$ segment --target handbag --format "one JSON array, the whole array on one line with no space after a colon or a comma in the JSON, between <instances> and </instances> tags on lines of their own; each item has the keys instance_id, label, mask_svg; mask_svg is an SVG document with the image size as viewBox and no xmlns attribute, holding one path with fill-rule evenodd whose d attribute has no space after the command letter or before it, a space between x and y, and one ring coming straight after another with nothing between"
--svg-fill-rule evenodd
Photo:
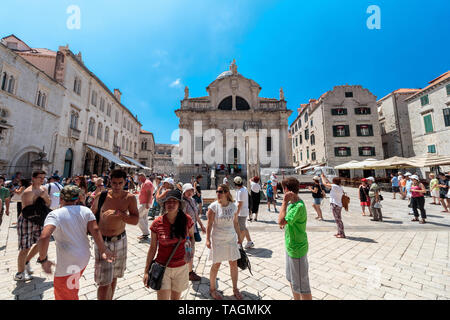
<instances>
[{"instance_id":1,"label":"handbag","mask_svg":"<svg viewBox=\"0 0 450 320\"><path fill-rule=\"evenodd\" d=\"M253 276L252 272L251 271L251 265L247 255L245 251L241 248L239 248L240 253L240 257L237 262L237 264L240 269L245 270L248 268L251 275Z\"/></svg>"},{"instance_id":2,"label":"handbag","mask_svg":"<svg viewBox=\"0 0 450 320\"><path fill-rule=\"evenodd\" d=\"M161 289L162 281L164 276L165 270L169 264L171 260L182 240L181 237L173 250L165 266L162 265L153 260L148 274L149 275L148 279L148 283L149 287L155 290L159 290Z\"/></svg>"},{"instance_id":3,"label":"handbag","mask_svg":"<svg viewBox=\"0 0 450 320\"><path fill-rule=\"evenodd\" d=\"M341 200L342 201L342 205L345 210L348 211L350 200L350 198L344 193Z\"/></svg>"}]
</instances>

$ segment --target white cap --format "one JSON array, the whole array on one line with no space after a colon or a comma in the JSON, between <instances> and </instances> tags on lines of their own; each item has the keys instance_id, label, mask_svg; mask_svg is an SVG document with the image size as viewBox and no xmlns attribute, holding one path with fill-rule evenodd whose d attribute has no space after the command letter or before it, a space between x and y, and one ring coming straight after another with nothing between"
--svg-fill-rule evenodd
<instances>
[{"instance_id":1,"label":"white cap","mask_svg":"<svg viewBox=\"0 0 450 320\"><path fill-rule=\"evenodd\" d=\"M412 179L419 180L419 177L416 175L412 175L410 178Z\"/></svg>"},{"instance_id":2,"label":"white cap","mask_svg":"<svg viewBox=\"0 0 450 320\"><path fill-rule=\"evenodd\" d=\"M243 181L241 177L237 176L234 178L234 183L238 185L244 184L243 183Z\"/></svg>"},{"instance_id":3,"label":"white cap","mask_svg":"<svg viewBox=\"0 0 450 320\"><path fill-rule=\"evenodd\" d=\"M320 181L320 177L319 176L315 176L314 175L313 180Z\"/></svg>"},{"instance_id":4,"label":"white cap","mask_svg":"<svg viewBox=\"0 0 450 320\"><path fill-rule=\"evenodd\" d=\"M404 176L411 176L412 174L408 172L404 174L406 175Z\"/></svg>"},{"instance_id":5,"label":"white cap","mask_svg":"<svg viewBox=\"0 0 450 320\"><path fill-rule=\"evenodd\" d=\"M368 177L367 180L375 181L374 177Z\"/></svg>"},{"instance_id":6,"label":"white cap","mask_svg":"<svg viewBox=\"0 0 450 320\"><path fill-rule=\"evenodd\" d=\"M175 184L173 179L171 178L167 178L163 180L163 183L167 183L166 182L172 185L174 185Z\"/></svg>"},{"instance_id":7,"label":"white cap","mask_svg":"<svg viewBox=\"0 0 450 320\"><path fill-rule=\"evenodd\" d=\"M182 191L183 195L186 191L190 190L194 190L194 188L191 183L187 183L183 185Z\"/></svg>"}]
</instances>

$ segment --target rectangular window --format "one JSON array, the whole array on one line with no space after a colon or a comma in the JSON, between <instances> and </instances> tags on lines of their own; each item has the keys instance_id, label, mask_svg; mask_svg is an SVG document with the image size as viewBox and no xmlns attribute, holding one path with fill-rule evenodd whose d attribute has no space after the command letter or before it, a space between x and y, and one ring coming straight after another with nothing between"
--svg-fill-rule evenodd
<instances>
[{"instance_id":1,"label":"rectangular window","mask_svg":"<svg viewBox=\"0 0 450 320\"><path fill-rule=\"evenodd\" d=\"M298 146L298 137L296 137L295 140L295 145Z\"/></svg>"},{"instance_id":2,"label":"rectangular window","mask_svg":"<svg viewBox=\"0 0 450 320\"><path fill-rule=\"evenodd\" d=\"M335 156L340 157L346 157L351 156L351 151L350 147L335 147Z\"/></svg>"},{"instance_id":3,"label":"rectangular window","mask_svg":"<svg viewBox=\"0 0 450 320\"><path fill-rule=\"evenodd\" d=\"M266 139L267 145L267 152L271 152L272 150L272 137L267 137L267 141Z\"/></svg>"},{"instance_id":4,"label":"rectangular window","mask_svg":"<svg viewBox=\"0 0 450 320\"><path fill-rule=\"evenodd\" d=\"M350 98L353 97L353 92L345 92L345 96L346 98Z\"/></svg>"},{"instance_id":5,"label":"rectangular window","mask_svg":"<svg viewBox=\"0 0 450 320\"><path fill-rule=\"evenodd\" d=\"M302 151L300 151L300 161L303 161Z\"/></svg>"},{"instance_id":6,"label":"rectangular window","mask_svg":"<svg viewBox=\"0 0 450 320\"><path fill-rule=\"evenodd\" d=\"M347 115L347 109L345 108L335 108L331 109L331 114L335 116L343 115Z\"/></svg>"},{"instance_id":7,"label":"rectangular window","mask_svg":"<svg viewBox=\"0 0 450 320\"><path fill-rule=\"evenodd\" d=\"M429 104L429 100L428 95L426 95L420 98L421 102L421 106L424 106Z\"/></svg>"},{"instance_id":8,"label":"rectangular window","mask_svg":"<svg viewBox=\"0 0 450 320\"><path fill-rule=\"evenodd\" d=\"M359 147L359 156L375 156L375 147Z\"/></svg>"},{"instance_id":9,"label":"rectangular window","mask_svg":"<svg viewBox=\"0 0 450 320\"><path fill-rule=\"evenodd\" d=\"M450 108L446 108L444 109L443 110L444 122L446 127L449 126L450 126Z\"/></svg>"},{"instance_id":10,"label":"rectangular window","mask_svg":"<svg viewBox=\"0 0 450 320\"><path fill-rule=\"evenodd\" d=\"M307 159L309 159L309 147L307 147Z\"/></svg>"},{"instance_id":11,"label":"rectangular window","mask_svg":"<svg viewBox=\"0 0 450 320\"><path fill-rule=\"evenodd\" d=\"M435 145L429 145L428 148L428 153L436 153L436 149Z\"/></svg>"},{"instance_id":12,"label":"rectangular window","mask_svg":"<svg viewBox=\"0 0 450 320\"><path fill-rule=\"evenodd\" d=\"M357 125L357 136L373 136L373 129L372 125Z\"/></svg>"},{"instance_id":13,"label":"rectangular window","mask_svg":"<svg viewBox=\"0 0 450 320\"><path fill-rule=\"evenodd\" d=\"M312 151L311 156L311 160L314 161L316 160L316 152L314 151Z\"/></svg>"},{"instance_id":14,"label":"rectangular window","mask_svg":"<svg viewBox=\"0 0 450 320\"><path fill-rule=\"evenodd\" d=\"M92 105L97 106L97 93L94 91L93 90L91 97L91 103Z\"/></svg>"},{"instance_id":15,"label":"rectangular window","mask_svg":"<svg viewBox=\"0 0 450 320\"><path fill-rule=\"evenodd\" d=\"M333 136L336 137L346 137L350 136L349 127L348 125L335 125L337 126L333 126Z\"/></svg>"},{"instance_id":16,"label":"rectangular window","mask_svg":"<svg viewBox=\"0 0 450 320\"><path fill-rule=\"evenodd\" d=\"M301 132L298 137L299 137L299 142L301 146L302 142L303 136L302 137Z\"/></svg>"},{"instance_id":17,"label":"rectangular window","mask_svg":"<svg viewBox=\"0 0 450 320\"><path fill-rule=\"evenodd\" d=\"M309 129L305 129L305 140L308 140L309 138Z\"/></svg>"},{"instance_id":18,"label":"rectangular window","mask_svg":"<svg viewBox=\"0 0 450 320\"><path fill-rule=\"evenodd\" d=\"M431 114L429 114L423 117L425 128L425 133L432 133L434 131L433 128L432 119Z\"/></svg>"},{"instance_id":19,"label":"rectangular window","mask_svg":"<svg viewBox=\"0 0 450 320\"><path fill-rule=\"evenodd\" d=\"M358 108L355 108L355 114L360 115L366 115L371 114L371 109L367 107L362 107Z\"/></svg>"}]
</instances>

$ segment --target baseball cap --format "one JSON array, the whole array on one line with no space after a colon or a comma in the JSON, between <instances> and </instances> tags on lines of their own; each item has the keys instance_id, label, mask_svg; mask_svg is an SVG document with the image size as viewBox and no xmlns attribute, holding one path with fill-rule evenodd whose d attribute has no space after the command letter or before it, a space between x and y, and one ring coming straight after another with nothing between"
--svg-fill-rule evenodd
<instances>
[{"instance_id":1,"label":"baseball cap","mask_svg":"<svg viewBox=\"0 0 450 320\"><path fill-rule=\"evenodd\" d=\"M412 179L419 180L419 177L416 175L412 175L410 178Z\"/></svg>"},{"instance_id":2,"label":"baseball cap","mask_svg":"<svg viewBox=\"0 0 450 320\"><path fill-rule=\"evenodd\" d=\"M243 183L243 181L241 177L237 176L234 178L234 183L237 185L242 185Z\"/></svg>"},{"instance_id":3,"label":"baseball cap","mask_svg":"<svg viewBox=\"0 0 450 320\"><path fill-rule=\"evenodd\" d=\"M366 178L362 178L361 181L363 182L367 182L367 179Z\"/></svg>"},{"instance_id":4,"label":"baseball cap","mask_svg":"<svg viewBox=\"0 0 450 320\"><path fill-rule=\"evenodd\" d=\"M406 175L404 176L411 176L412 174L408 172L404 174Z\"/></svg>"},{"instance_id":5,"label":"baseball cap","mask_svg":"<svg viewBox=\"0 0 450 320\"><path fill-rule=\"evenodd\" d=\"M170 190L166 196L162 201L162 203L164 203L170 199L175 199L181 202L181 192L177 189L173 189L175 190Z\"/></svg>"},{"instance_id":6,"label":"baseball cap","mask_svg":"<svg viewBox=\"0 0 450 320\"><path fill-rule=\"evenodd\" d=\"M68 202L78 200L81 190L77 186L73 185L67 185L60 191L60 195L61 199Z\"/></svg>"},{"instance_id":7,"label":"baseball cap","mask_svg":"<svg viewBox=\"0 0 450 320\"><path fill-rule=\"evenodd\" d=\"M319 176L315 176L314 175L313 180L320 181L320 177Z\"/></svg>"},{"instance_id":8,"label":"baseball cap","mask_svg":"<svg viewBox=\"0 0 450 320\"><path fill-rule=\"evenodd\" d=\"M376 180L372 177L368 177L367 180L375 181Z\"/></svg>"}]
</instances>

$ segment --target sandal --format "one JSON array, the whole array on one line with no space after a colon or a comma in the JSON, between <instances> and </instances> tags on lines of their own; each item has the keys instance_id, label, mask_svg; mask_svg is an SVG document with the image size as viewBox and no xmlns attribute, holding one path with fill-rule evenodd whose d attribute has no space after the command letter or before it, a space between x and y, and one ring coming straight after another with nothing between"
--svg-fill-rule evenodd
<instances>
[{"instance_id":1,"label":"sandal","mask_svg":"<svg viewBox=\"0 0 450 320\"><path fill-rule=\"evenodd\" d=\"M323 221L323 218L318 218L318 221Z\"/></svg>"},{"instance_id":2,"label":"sandal","mask_svg":"<svg viewBox=\"0 0 450 320\"><path fill-rule=\"evenodd\" d=\"M420 224L426 224L426 222L423 218L419 223Z\"/></svg>"},{"instance_id":3,"label":"sandal","mask_svg":"<svg viewBox=\"0 0 450 320\"><path fill-rule=\"evenodd\" d=\"M243 298L241 294L238 289L233 289L234 296L235 296L237 300L243 300Z\"/></svg>"},{"instance_id":4,"label":"sandal","mask_svg":"<svg viewBox=\"0 0 450 320\"><path fill-rule=\"evenodd\" d=\"M210 294L213 299L216 300L223 300L223 297L216 291L218 290L210 290Z\"/></svg>"},{"instance_id":5,"label":"sandal","mask_svg":"<svg viewBox=\"0 0 450 320\"><path fill-rule=\"evenodd\" d=\"M337 234L339 235L335 235L337 239L338 238L346 238L345 235L341 235Z\"/></svg>"},{"instance_id":6,"label":"sandal","mask_svg":"<svg viewBox=\"0 0 450 320\"><path fill-rule=\"evenodd\" d=\"M415 222L420 220L417 218L415 218L411 220L411 221Z\"/></svg>"}]
</instances>

